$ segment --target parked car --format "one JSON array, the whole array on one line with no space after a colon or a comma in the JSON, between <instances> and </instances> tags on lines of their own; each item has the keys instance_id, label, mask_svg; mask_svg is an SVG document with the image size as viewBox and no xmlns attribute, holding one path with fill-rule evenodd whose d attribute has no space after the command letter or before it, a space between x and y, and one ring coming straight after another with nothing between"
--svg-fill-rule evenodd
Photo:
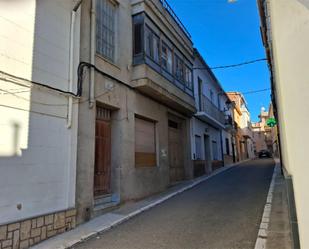
<instances>
[{"instance_id":1,"label":"parked car","mask_svg":"<svg viewBox=\"0 0 309 249\"><path fill-rule=\"evenodd\" d=\"M271 158L272 156L270 151L266 150L261 150L258 155L260 159L261 158Z\"/></svg>"}]
</instances>

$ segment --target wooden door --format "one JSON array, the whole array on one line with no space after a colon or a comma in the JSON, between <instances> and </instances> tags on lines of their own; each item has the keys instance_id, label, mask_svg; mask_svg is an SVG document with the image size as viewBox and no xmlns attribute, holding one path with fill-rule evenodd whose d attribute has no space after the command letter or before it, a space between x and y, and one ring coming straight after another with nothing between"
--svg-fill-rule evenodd
<instances>
[{"instance_id":1,"label":"wooden door","mask_svg":"<svg viewBox=\"0 0 309 249\"><path fill-rule=\"evenodd\" d=\"M171 183L183 180L184 178L184 169L183 150L184 148L182 142L182 134L181 130L180 123L170 120L169 119L168 138L168 144L169 148L168 149L169 159L170 181Z\"/></svg>"},{"instance_id":2,"label":"wooden door","mask_svg":"<svg viewBox=\"0 0 309 249\"><path fill-rule=\"evenodd\" d=\"M94 196L96 197L111 193L110 192L111 172L111 127L109 110L103 109L99 107L97 110L97 114L95 136L95 158L94 181Z\"/></svg>"}]
</instances>

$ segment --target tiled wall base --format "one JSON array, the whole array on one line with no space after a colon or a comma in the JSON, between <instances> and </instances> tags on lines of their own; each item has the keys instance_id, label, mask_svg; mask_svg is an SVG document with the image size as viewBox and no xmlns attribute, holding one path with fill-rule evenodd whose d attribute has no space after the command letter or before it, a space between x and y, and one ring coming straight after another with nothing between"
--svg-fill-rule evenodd
<instances>
[{"instance_id":1,"label":"tiled wall base","mask_svg":"<svg viewBox=\"0 0 309 249\"><path fill-rule=\"evenodd\" d=\"M38 217L13 223L0 226L0 249L24 249L29 247L53 236L62 233L71 229L76 226L76 209L70 209L70 210L59 212Z\"/></svg>"}]
</instances>

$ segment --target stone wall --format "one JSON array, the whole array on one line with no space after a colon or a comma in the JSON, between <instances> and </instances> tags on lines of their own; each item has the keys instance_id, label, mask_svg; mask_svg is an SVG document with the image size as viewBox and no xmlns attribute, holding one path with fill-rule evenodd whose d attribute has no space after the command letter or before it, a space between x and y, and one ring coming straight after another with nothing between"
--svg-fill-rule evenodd
<instances>
[{"instance_id":1,"label":"stone wall","mask_svg":"<svg viewBox=\"0 0 309 249\"><path fill-rule=\"evenodd\" d=\"M76 209L71 209L69 210L55 213L41 216L38 217L0 226L0 249L24 249L29 247L53 236L64 232L70 230L75 227L76 223Z\"/></svg>"}]
</instances>

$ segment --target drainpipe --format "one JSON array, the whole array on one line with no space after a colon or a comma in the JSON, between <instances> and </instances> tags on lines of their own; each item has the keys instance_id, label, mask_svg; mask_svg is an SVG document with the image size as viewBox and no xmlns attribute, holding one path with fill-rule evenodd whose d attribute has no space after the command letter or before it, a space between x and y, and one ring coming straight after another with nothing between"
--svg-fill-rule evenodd
<instances>
[{"instance_id":1,"label":"drainpipe","mask_svg":"<svg viewBox=\"0 0 309 249\"><path fill-rule=\"evenodd\" d=\"M73 82L74 74L73 69L74 65L74 30L75 22L76 12L80 6L82 0L76 4L71 13L70 35L69 61L69 80L68 78L69 86L69 92L72 92L73 90ZM68 103L68 109L67 124L67 128L70 129L72 125L72 119L73 101L73 97L71 96L69 96Z\"/></svg>"},{"instance_id":2,"label":"drainpipe","mask_svg":"<svg viewBox=\"0 0 309 249\"><path fill-rule=\"evenodd\" d=\"M91 3L91 19L90 23L91 27L90 34L90 62L93 66L95 63L95 12L96 0L92 0ZM94 67L91 67L90 70L90 76L89 95L89 108L93 108L95 100L94 96L95 88L95 74Z\"/></svg>"},{"instance_id":3,"label":"drainpipe","mask_svg":"<svg viewBox=\"0 0 309 249\"><path fill-rule=\"evenodd\" d=\"M69 54L70 52L69 61L69 91L72 92L73 84L73 62L74 44L74 33L75 17L75 13L74 9L71 13L71 17L70 36L70 49ZM71 128L72 124L72 117L73 101L73 97L71 96L69 96L68 110L67 125L67 129Z\"/></svg>"}]
</instances>

